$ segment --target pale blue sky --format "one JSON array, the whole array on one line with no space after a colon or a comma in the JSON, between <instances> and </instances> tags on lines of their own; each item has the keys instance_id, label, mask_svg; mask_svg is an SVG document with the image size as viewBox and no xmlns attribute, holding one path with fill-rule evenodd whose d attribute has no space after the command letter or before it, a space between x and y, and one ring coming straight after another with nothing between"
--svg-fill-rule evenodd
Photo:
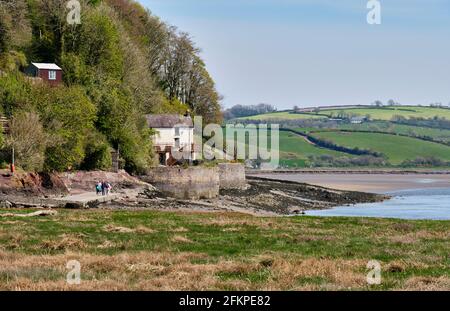
<instances>
[{"instance_id":1,"label":"pale blue sky","mask_svg":"<svg viewBox=\"0 0 450 311\"><path fill-rule=\"evenodd\" d=\"M366 21L367 9L367 0L138 0L162 19L190 33L199 47L220 93L224 96L223 105L270 103L281 109L295 106L311 106L345 104L368 104L377 99L384 101L392 98L403 104L428 104L432 102L450 103L450 0L380 0L382 7L382 25L368 25Z\"/></svg>"}]
</instances>

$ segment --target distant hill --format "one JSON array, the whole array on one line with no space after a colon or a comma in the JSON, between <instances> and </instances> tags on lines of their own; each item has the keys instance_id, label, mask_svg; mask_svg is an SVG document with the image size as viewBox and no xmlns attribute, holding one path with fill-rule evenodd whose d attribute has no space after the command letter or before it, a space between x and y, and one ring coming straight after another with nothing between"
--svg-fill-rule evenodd
<instances>
[{"instance_id":1,"label":"distant hill","mask_svg":"<svg viewBox=\"0 0 450 311\"><path fill-rule=\"evenodd\" d=\"M416 168L425 167L450 167L450 109L442 107L408 106L387 106L383 107L367 106L344 106L342 107L329 107L297 109L296 111L285 111L269 113L235 119L231 122L256 123L279 123L282 129L280 133L280 165L285 168L318 167L412 167Z\"/></svg>"},{"instance_id":2,"label":"distant hill","mask_svg":"<svg viewBox=\"0 0 450 311\"><path fill-rule=\"evenodd\" d=\"M450 120L450 108L442 108L423 106L387 106L383 107L369 106L364 106L360 107L354 106L349 107L343 106L339 108L333 107L307 108L300 109L296 112L292 111L288 111L262 114L238 118L238 120L259 120L263 121L274 120L291 120L312 119L316 119L320 118L325 119L333 119L357 117L357 116L368 117L372 120L381 120L388 121L398 117L409 118L420 118L431 119L436 117Z\"/></svg>"}]
</instances>

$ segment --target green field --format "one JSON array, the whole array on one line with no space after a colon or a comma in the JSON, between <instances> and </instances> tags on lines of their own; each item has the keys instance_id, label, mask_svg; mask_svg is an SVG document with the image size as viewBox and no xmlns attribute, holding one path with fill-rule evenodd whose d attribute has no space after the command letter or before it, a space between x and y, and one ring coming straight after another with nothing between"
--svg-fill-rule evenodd
<instances>
[{"instance_id":1,"label":"green field","mask_svg":"<svg viewBox=\"0 0 450 311\"><path fill-rule=\"evenodd\" d=\"M336 157L354 157L348 154L316 146L310 143L303 137L299 135L289 132L283 131L279 131L279 138L280 164L283 167L303 167L308 166L308 157L311 156L330 155ZM252 141L256 142L255 136L252 135ZM248 144L248 141L245 143Z\"/></svg>"},{"instance_id":2,"label":"green field","mask_svg":"<svg viewBox=\"0 0 450 311\"><path fill-rule=\"evenodd\" d=\"M346 115L357 116L370 116L370 120L378 120L387 121L392 120L393 117L400 116L407 118L421 118L430 119L436 117L444 118L450 120L450 109L444 108L423 107L415 106L391 106L379 108L377 107L371 108L329 109L324 107L317 113L294 113L290 111L277 112L247 117L238 118L238 120L258 120L265 121L288 120L319 119L323 119L328 117L337 118L340 114L345 113Z\"/></svg>"},{"instance_id":3,"label":"green field","mask_svg":"<svg viewBox=\"0 0 450 311\"><path fill-rule=\"evenodd\" d=\"M332 150L318 147L307 142L303 137L293 133L287 132L280 132L280 161L281 165L290 167L294 166L301 167L306 165L308 157L311 156L330 155L336 157L353 157L346 153L339 152Z\"/></svg>"},{"instance_id":4,"label":"green field","mask_svg":"<svg viewBox=\"0 0 450 311\"><path fill-rule=\"evenodd\" d=\"M450 161L450 147L440 144L407 137L398 136L386 134L364 133L352 132L354 133L340 132L321 132L313 134L314 136L331 141L338 145L353 148L367 149L380 152L387 156L389 162L394 165L400 164L406 160L413 160L418 157L435 157L446 161Z\"/></svg>"},{"instance_id":5,"label":"green field","mask_svg":"<svg viewBox=\"0 0 450 311\"><path fill-rule=\"evenodd\" d=\"M413 117L416 118L424 118L428 119L433 118L437 116L441 118L445 118L450 120L450 109L440 108L425 107L411 106L403 106L399 107L395 106L396 107L374 108L365 108L343 109L323 109L318 113L327 115L331 117L334 116L336 117L339 113L343 113L350 114L357 116L364 116L369 115L372 120L391 120L395 116L401 116L407 118Z\"/></svg>"},{"instance_id":6,"label":"green field","mask_svg":"<svg viewBox=\"0 0 450 311\"><path fill-rule=\"evenodd\" d=\"M303 114L288 112L274 112L276 113L271 113L258 115L254 116L237 118L239 119L237 120L257 120L266 121L287 120L292 120L313 119L321 119L328 118L325 116L320 116L309 114Z\"/></svg>"},{"instance_id":7,"label":"green field","mask_svg":"<svg viewBox=\"0 0 450 311\"><path fill-rule=\"evenodd\" d=\"M375 122L368 122L361 124L341 124L336 127L336 129L359 131L376 131L396 134L405 135L413 137L428 137L433 138L433 140L445 142L450 142L450 130L445 129L431 128L397 124L381 121L377 121ZM309 132L314 131L321 131L320 129L314 128L308 128L304 129L298 129L300 130Z\"/></svg>"},{"instance_id":8,"label":"green field","mask_svg":"<svg viewBox=\"0 0 450 311\"><path fill-rule=\"evenodd\" d=\"M449 258L449 221L415 221L355 218L265 217L261 218L235 213L197 213L142 211L59 210L58 215L41 218L0 217L0 290L255 290L415 290L448 289L450 285ZM366 265L371 260L378 260L382 268L382 285L368 285L366 278L368 271ZM81 285L66 284L66 276L71 269L66 266L70 260L77 260L81 267ZM7 212L26 213L33 211L12 210Z\"/></svg>"}]
</instances>

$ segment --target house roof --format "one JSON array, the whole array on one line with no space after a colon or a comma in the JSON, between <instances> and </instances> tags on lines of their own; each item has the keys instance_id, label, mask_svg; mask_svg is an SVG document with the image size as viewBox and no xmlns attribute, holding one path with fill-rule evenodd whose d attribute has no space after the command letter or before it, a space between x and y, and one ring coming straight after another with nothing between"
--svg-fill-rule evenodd
<instances>
[{"instance_id":1,"label":"house roof","mask_svg":"<svg viewBox=\"0 0 450 311\"><path fill-rule=\"evenodd\" d=\"M39 69L48 70L63 70L60 67L53 63L32 63L32 65Z\"/></svg>"},{"instance_id":2,"label":"house roof","mask_svg":"<svg viewBox=\"0 0 450 311\"><path fill-rule=\"evenodd\" d=\"M151 114L146 116L147 123L150 128L172 128L176 126L194 128L193 122L191 117L186 117L181 115L175 114Z\"/></svg>"},{"instance_id":3,"label":"house roof","mask_svg":"<svg viewBox=\"0 0 450 311\"><path fill-rule=\"evenodd\" d=\"M352 117L351 120L354 121L364 121L368 118L367 117L359 116L357 117Z\"/></svg>"}]
</instances>

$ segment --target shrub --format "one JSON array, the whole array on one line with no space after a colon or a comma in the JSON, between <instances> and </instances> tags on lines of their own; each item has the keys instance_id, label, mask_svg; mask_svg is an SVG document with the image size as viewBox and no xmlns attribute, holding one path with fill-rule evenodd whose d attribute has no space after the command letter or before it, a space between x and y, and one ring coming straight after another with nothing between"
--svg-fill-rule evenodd
<instances>
[{"instance_id":1,"label":"shrub","mask_svg":"<svg viewBox=\"0 0 450 311\"><path fill-rule=\"evenodd\" d=\"M44 153L47 142L47 136L41 123L39 117L36 113L27 112L23 112L15 115L10 122L10 134L7 141L8 148L14 148L15 154L16 164L25 170L32 171L39 171L43 168L44 160Z\"/></svg>"},{"instance_id":2,"label":"shrub","mask_svg":"<svg viewBox=\"0 0 450 311\"><path fill-rule=\"evenodd\" d=\"M450 166L450 162L447 162L435 157L418 157L412 160L406 160L402 162L401 166L406 167L441 167Z\"/></svg>"},{"instance_id":3,"label":"shrub","mask_svg":"<svg viewBox=\"0 0 450 311\"><path fill-rule=\"evenodd\" d=\"M85 157L80 167L81 169L86 170L106 170L111 168L112 161L111 154L112 149L109 144L105 136L97 131L93 131L88 133L85 149Z\"/></svg>"}]
</instances>

